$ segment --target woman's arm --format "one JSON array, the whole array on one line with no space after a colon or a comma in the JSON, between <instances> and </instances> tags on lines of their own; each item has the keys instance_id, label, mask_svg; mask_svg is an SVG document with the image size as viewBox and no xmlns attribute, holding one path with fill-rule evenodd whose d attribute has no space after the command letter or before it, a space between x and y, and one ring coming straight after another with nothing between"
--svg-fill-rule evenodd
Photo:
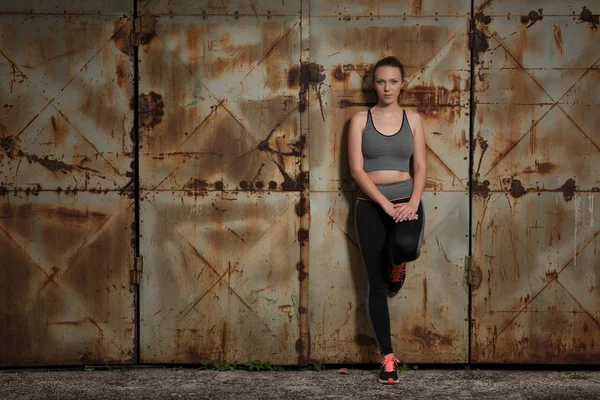
<instances>
[{"instance_id":1,"label":"woman's arm","mask_svg":"<svg viewBox=\"0 0 600 400\"><path fill-rule=\"evenodd\" d=\"M410 201L409 201L416 209L421 201L421 197L425 187L426 177L426 147L424 130L421 117L418 113L414 113L414 133L413 131L414 139L413 164L414 170L413 189Z\"/></svg>"},{"instance_id":2,"label":"woman's arm","mask_svg":"<svg viewBox=\"0 0 600 400\"><path fill-rule=\"evenodd\" d=\"M425 187L426 175L426 149L425 138L422 120L419 114L415 112L412 114L409 122L413 131L414 142L413 157L413 168L414 172L412 193L409 202L403 204L399 207L400 209L399 217L400 221L407 219L414 219Z\"/></svg>"}]
</instances>

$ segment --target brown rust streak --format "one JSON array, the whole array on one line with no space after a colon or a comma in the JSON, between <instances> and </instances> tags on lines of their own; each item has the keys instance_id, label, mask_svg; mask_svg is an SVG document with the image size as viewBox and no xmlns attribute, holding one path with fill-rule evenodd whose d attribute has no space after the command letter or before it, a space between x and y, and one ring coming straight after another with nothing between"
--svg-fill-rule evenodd
<instances>
[{"instance_id":1,"label":"brown rust streak","mask_svg":"<svg viewBox=\"0 0 600 400\"><path fill-rule=\"evenodd\" d=\"M524 312L528 305L532 303L550 284L556 280L558 283L558 277L571 263L590 243L594 241L596 237L600 234L600 230L588 238L581 247L571 259L557 272L556 277L551 280L544 285L537 294L530 298L530 299L505 325L499 332L495 333L492 343L488 343L481 351L484 351L495 343L498 337L518 318L520 314Z\"/></svg>"},{"instance_id":2,"label":"brown rust streak","mask_svg":"<svg viewBox=\"0 0 600 400\"><path fill-rule=\"evenodd\" d=\"M555 42L558 49L562 57L563 53L563 43L562 32L560 26L554 25L553 24L554 38Z\"/></svg>"}]
</instances>

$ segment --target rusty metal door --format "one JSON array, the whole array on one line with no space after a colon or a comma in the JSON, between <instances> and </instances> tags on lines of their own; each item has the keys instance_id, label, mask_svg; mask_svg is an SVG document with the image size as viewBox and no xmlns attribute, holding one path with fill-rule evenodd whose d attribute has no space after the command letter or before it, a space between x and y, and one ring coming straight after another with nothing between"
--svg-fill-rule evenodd
<instances>
[{"instance_id":1,"label":"rusty metal door","mask_svg":"<svg viewBox=\"0 0 600 400\"><path fill-rule=\"evenodd\" d=\"M135 256L132 244L134 214L130 167L133 150L130 135L133 113L129 106L133 93L133 60L124 40L131 28L132 9L120 1L98 3L94 1L65 2L59 8L49 2L2 2L0 9L0 266L0 366L126 363L135 362L135 294L130 287L130 270Z\"/></svg>"},{"instance_id":2,"label":"rusty metal door","mask_svg":"<svg viewBox=\"0 0 600 400\"><path fill-rule=\"evenodd\" d=\"M141 250L145 260L141 289L141 362L195 363L215 359L226 359L230 361L267 360L279 364L296 364L303 352L298 340L304 295L301 291L298 277L304 275L302 246L306 241L308 216L303 192L307 190L306 136L301 133L301 110L298 63L301 56L301 8L299 2L273 2L269 1L196 3L157 0L139 3L141 34L139 57L140 77Z\"/></svg>"},{"instance_id":3,"label":"rusty metal door","mask_svg":"<svg viewBox=\"0 0 600 400\"><path fill-rule=\"evenodd\" d=\"M392 341L396 356L406 362L466 362L468 354L468 286L465 280L465 259L469 251L468 229L469 225L469 54L468 41L469 1L446 2L441 7L433 1L404 2L390 1L367 2L351 1L311 2L310 35L310 59L315 73L311 75L310 110L310 201L311 205L309 307L311 346L310 358L329 363L360 362L380 362L365 308L365 277L354 231L353 214L356 187L349 173L347 151L348 122L353 114L377 103L370 72L375 61L386 55L395 55L405 64L407 85L401 98L401 106L421 112L427 133L428 178L423 199L426 210L426 228L422 254L419 260L408 265L407 281L400 294L389 302L392 322Z\"/></svg>"},{"instance_id":4,"label":"rusty metal door","mask_svg":"<svg viewBox=\"0 0 600 400\"><path fill-rule=\"evenodd\" d=\"M405 290L392 306L394 344L403 360L414 362L465 362L468 356L468 292L464 266L469 247L469 66L468 27L470 3L466 1L438 8L431 1L410 6L382 0L375 8L352 2L273 2L269 1L194 3L171 0L139 1L140 51L141 251L145 259L141 290L141 361L194 363L219 358L236 361L259 359L281 364L379 361L364 309L365 281L354 236L351 207L355 189L348 174L346 148L347 119L374 100L367 74L373 62L385 54L397 54L406 62L408 84L402 105L422 111L431 139L428 144L430 178L424 198L428 208L426 239L421 260L411 265Z\"/></svg>"},{"instance_id":5,"label":"rusty metal door","mask_svg":"<svg viewBox=\"0 0 600 400\"><path fill-rule=\"evenodd\" d=\"M600 3L596 1L571 1L567 2L521 1L499 2L477 0L476 5L475 55L476 71L474 78L476 102L475 137L473 219L473 255L479 278L472 297L472 361L480 363L598 363L600 359L600 297L598 289L600 276L600 238L597 217L600 205L597 196L600 185L598 167L600 138L599 87L600 34L598 30Z\"/></svg>"}]
</instances>

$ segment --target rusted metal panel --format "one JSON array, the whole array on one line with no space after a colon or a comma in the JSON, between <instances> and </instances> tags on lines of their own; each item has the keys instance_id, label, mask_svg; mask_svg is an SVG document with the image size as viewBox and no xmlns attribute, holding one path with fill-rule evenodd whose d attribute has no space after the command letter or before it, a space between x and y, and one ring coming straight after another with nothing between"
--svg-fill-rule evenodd
<instances>
[{"instance_id":1,"label":"rusted metal panel","mask_svg":"<svg viewBox=\"0 0 600 400\"><path fill-rule=\"evenodd\" d=\"M298 17L260 17L260 24L256 24L256 17L212 17L208 18L192 17L155 18L147 15L144 20L147 31L140 67L140 111L142 187L146 189L173 190L215 190L297 191L307 184L307 175L299 170L297 162L307 141L299 132L299 84L300 30Z\"/></svg>"},{"instance_id":2,"label":"rusted metal panel","mask_svg":"<svg viewBox=\"0 0 600 400\"><path fill-rule=\"evenodd\" d=\"M451 363L466 362L468 353L468 286L465 280L465 257L468 247L468 193L439 193L425 193L423 200L427 206L425 238L419 260L407 266L407 281L400 294L389 301L394 354L404 362L418 362ZM311 343L310 359L328 363L366 363L381 361L365 308L366 276L360 255L354 228L353 192L313 193L311 197L310 277L309 284Z\"/></svg>"},{"instance_id":3,"label":"rusted metal panel","mask_svg":"<svg viewBox=\"0 0 600 400\"><path fill-rule=\"evenodd\" d=\"M599 211L597 193L576 193L567 198L561 193L545 193L515 198L508 193L491 193L486 197L476 197L474 203L474 215L476 222L474 248L475 263L481 276L473 295L473 361L485 363L556 363L597 364L600 359L600 326L599 321L600 299L597 285L600 275L598 215Z\"/></svg>"},{"instance_id":4,"label":"rusted metal panel","mask_svg":"<svg viewBox=\"0 0 600 400\"><path fill-rule=\"evenodd\" d=\"M0 82L0 193L1 202L0 233L3 277L0 290L3 294L0 339L0 365L57 365L99 363L135 363L135 322L134 293L130 291L130 271L134 258L132 245L134 213L132 202L131 144L132 112L129 107L133 92L133 64L129 54L119 47L118 41L130 33L128 18L102 15L50 15L51 11L41 8L28 16L0 15L0 73L4 78Z\"/></svg>"},{"instance_id":5,"label":"rusted metal panel","mask_svg":"<svg viewBox=\"0 0 600 400\"><path fill-rule=\"evenodd\" d=\"M23 0L21 1L4 1L0 3L0 13L46 14L67 14L71 15L86 14L119 14L117 15L127 14L131 15L133 12L133 0L91 0L63 1L55 0L51 1L45 0Z\"/></svg>"},{"instance_id":6,"label":"rusted metal panel","mask_svg":"<svg viewBox=\"0 0 600 400\"><path fill-rule=\"evenodd\" d=\"M418 27L412 21L381 18L371 22L364 28L360 22L349 22L328 18L311 18L311 76L315 78L311 83L311 141L324 144L311 150L311 191L353 190L355 185L348 171L345 135L351 115L376 103L369 70L383 53L397 55L405 64L407 85L401 97L403 107L417 109L422 115L428 133L428 177L427 188L435 190L468 191L469 83L467 37L467 19L458 18L420 19Z\"/></svg>"},{"instance_id":7,"label":"rusted metal panel","mask_svg":"<svg viewBox=\"0 0 600 400\"><path fill-rule=\"evenodd\" d=\"M273 16L290 15L299 16L301 12L301 5L304 1L292 0L275 1L269 0L202 0L198 1L194 0L137 0L140 11L154 15L196 15L203 16L226 15L239 16L243 15L256 16L265 16L269 17Z\"/></svg>"},{"instance_id":8,"label":"rusted metal panel","mask_svg":"<svg viewBox=\"0 0 600 400\"><path fill-rule=\"evenodd\" d=\"M421 258L409 266L407 283L400 295L391 301L392 335L395 354L408 362L466 362L468 354L468 288L465 282L465 258L468 253L469 82L467 18L377 18L355 19L322 17L312 8L317 15L311 18L311 51L309 104L310 108L311 226L310 245L309 314L311 333L311 359L328 363L351 362L377 362L379 357L364 305L366 283L362 264L354 235L352 201L355 185L349 174L346 139L349 121L353 114L377 103L369 73L373 64L384 55L395 55L405 63L407 86L401 99L401 106L419 111L423 118L428 144L428 171L427 192L423 197L426 207L426 236Z\"/></svg>"},{"instance_id":9,"label":"rusted metal panel","mask_svg":"<svg viewBox=\"0 0 600 400\"><path fill-rule=\"evenodd\" d=\"M0 199L0 247L2 251L0 266L3 278L0 282L1 303L0 316L0 365L8 366L125 363L135 362L135 299L129 285L129 271L134 252L130 245L133 217L132 200L115 192L103 194L84 192L73 193L35 192L28 193L20 191L1 194Z\"/></svg>"},{"instance_id":10,"label":"rusted metal panel","mask_svg":"<svg viewBox=\"0 0 600 400\"><path fill-rule=\"evenodd\" d=\"M454 1L442 2L434 0L412 0L408 1L386 0L371 1L357 0L329 0L327 1L311 1L311 15L316 16L337 16L342 19L350 19L354 18L365 19L395 16L407 17L416 16L467 16L470 12L470 1Z\"/></svg>"},{"instance_id":11,"label":"rusted metal panel","mask_svg":"<svg viewBox=\"0 0 600 400\"><path fill-rule=\"evenodd\" d=\"M575 20L581 16L585 18L589 11L589 17L593 18L593 11L598 13L600 9L600 1L596 0L580 0L560 1L534 0L521 1L479 0L474 0L475 14L482 13L486 15L499 15L506 16L510 15L519 19L528 20L527 24L537 20L541 20L545 17L555 15L572 16L576 17Z\"/></svg>"},{"instance_id":12,"label":"rusted metal panel","mask_svg":"<svg viewBox=\"0 0 600 400\"><path fill-rule=\"evenodd\" d=\"M299 261L296 207L300 197L298 193L213 192L204 193L176 192L146 192L142 202L142 252L145 256L143 280L141 284L141 345L143 362L160 362L195 363L216 359L242 362L253 359L267 360L279 364L295 364L298 332L298 293Z\"/></svg>"},{"instance_id":13,"label":"rusted metal panel","mask_svg":"<svg viewBox=\"0 0 600 400\"><path fill-rule=\"evenodd\" d=\"M477 101L474 129L475 139L474 202L473 206L474 260L480 271L481 283L473 292L473 361L500 363L597 363L600 358L594 338L598 336L598 292L589 286L599 276L598 230L594 215L593 197L600 186L599 172L595 164L600 150L598 139L598 75L594 67L599 57L597 46L600 36L594 27L570 17L547 16L528 22L523 19L491 16L478 18L475 36L476 62L475 94ZM514 1L515 15L522 10Z\"/></svg>"},{"instance_id":14,"label":"rusted metal panel","mask_svg":"<svg viewBox=\"0 0 600 400\"><path fill-rule=\"evenodd\" d=\"M1 140L0 144L1 186L13 190L117 190L126 187L131 179L129 175L132 147L130 137L133 115L129 107L132 95L132 63L128 55L118 48L116 37L127 34L127 19L110 17L35 16L31 17L17 17L21 22L2 32L0 38L3 53L0 62L1 73L7 77L0 84L2 111L0 118ZM2 23L10 24L15 17L2 16Z\"/></svg>"},{"instance_id":15,"label":"rusted metal panel","mask_svg":"<svg viewBox=\"0 0 600 400\"><path fill-rule=\"evenodd\" d=\"M306 138L300 131L300 16L262 15L194 15L195 8L182 3L186 16L161 17L147 14L142 17L142 44L140 50L140 109L142 210L141 251L145 256L144 275L141 285L141 361L196 363L218 358L241 362L258 359L280 364L297 364L304 350L299 338L300 299L299 286L303 258L300 248L308 242L307 165L302 159L306 150ZM216 8L207 9L207 14L221 12Z\"/></svg>"}]
</instances>

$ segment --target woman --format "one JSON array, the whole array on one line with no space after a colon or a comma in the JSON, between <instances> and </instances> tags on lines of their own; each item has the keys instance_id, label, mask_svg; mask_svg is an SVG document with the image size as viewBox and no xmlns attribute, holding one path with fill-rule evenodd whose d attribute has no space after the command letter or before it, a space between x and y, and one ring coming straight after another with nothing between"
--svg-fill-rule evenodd
<instances>
[{"instance_id":1,"label":"woman","mask_svg":"<svg viewBox=\"0 0 600 400\"><path fill-rule=\"evenodd\" d=\"M373 70L374 83L379 102L370 110L359 112L352 117L349 130L349 158L351 175L359 187L355 211L355 224L360 247L368 278L367 311L383 358L379 382L385 384L398 384L397 365L400 361L395 358L392 349L387 295L394 296L404 284L406 262L417 260L419 255L424 226L424 215L421 200L426 178L426 152L423 128L420 116L417 112L404 110L399 105L398 100L404 78L404 67L396 57L387 57L378 61ZM413 160L414 181L408 171L411 155Z\"/></svg>"}]
</instances>

